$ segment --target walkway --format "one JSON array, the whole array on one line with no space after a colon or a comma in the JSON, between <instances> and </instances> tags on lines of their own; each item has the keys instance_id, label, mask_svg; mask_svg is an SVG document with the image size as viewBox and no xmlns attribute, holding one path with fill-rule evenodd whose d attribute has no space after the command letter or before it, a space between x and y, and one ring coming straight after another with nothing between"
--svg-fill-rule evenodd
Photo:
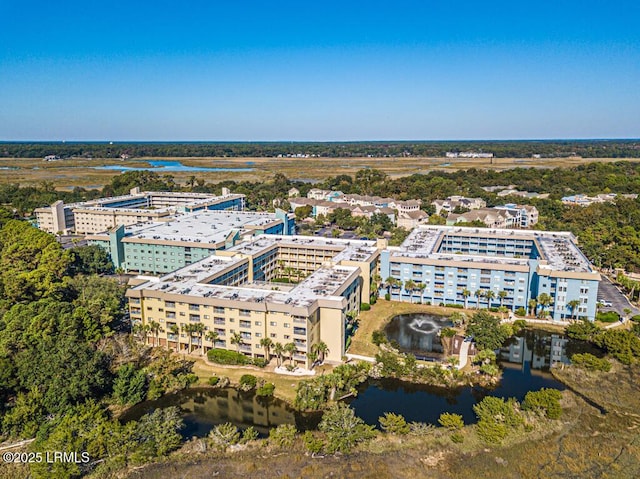
<instances>
[{"instance_id":1,"label":"walkway","mask_svg":"<svg viewBox=\"0 0 640 479\"><path fill-rule=\"evenodd\" d=\"M468 354L471 343L470 341L463 341L459 354L459 362L457 366L457 369L461 369L465 367L467 363L468 359Z\"/></svg>"}]
</instances>

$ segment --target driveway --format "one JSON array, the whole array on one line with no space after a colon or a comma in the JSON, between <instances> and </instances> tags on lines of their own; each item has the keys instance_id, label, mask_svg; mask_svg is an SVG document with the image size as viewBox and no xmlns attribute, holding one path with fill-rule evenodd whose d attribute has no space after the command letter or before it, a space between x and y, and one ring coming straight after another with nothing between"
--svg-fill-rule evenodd
<instances>
[{"instance_id":1,"label":"driveway","mask_svg":"<svg viewBox=\"0 0 640 479\"><path fill-rule=\"evenodd\" d=\"M597 296L598 300L606 300L612 303L612 307L606 307L602 306L599 308L603 311L615 311L623 317L625 316L624 309L628 308L632 310L631 316L640 314L640 309L637 308L631 305L626 297L606 276L601 275L601 280L599 283L598 294Z\"/></svg>"}]
</instances>

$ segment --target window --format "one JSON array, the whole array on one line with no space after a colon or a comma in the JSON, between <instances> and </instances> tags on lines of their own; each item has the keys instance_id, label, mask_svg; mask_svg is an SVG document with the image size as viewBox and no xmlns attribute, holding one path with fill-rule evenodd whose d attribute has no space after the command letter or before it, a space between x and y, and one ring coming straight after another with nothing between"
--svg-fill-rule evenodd
<instances>
[{"instance_id":1,"label":"window","mask_svg":"<svg viewBox=\"0 0 640 479\"><path fill-rule=\"evenodd\" d=\"M214 306L214 313L220 314L224 314L225 310L225 308L224 307L220 307L216 306L215 308Z\"/></svg>"},{"instance_id":2,"label":"window","mask_svg":"<svg viewBox=\"0 0 640 479\"><path fill-rule=\"evenodd\" d=\"M254 324L256 326L261 326L261 321L255 321Z\"/></svg>"},{"instance_id":3,"label":"window","mask_svg":"<svg viewBox=\"0 0 640 479\"><path fill-rule=\"evenodd\" d=\"M277 326L277 322L275 321L270 321L269 325L273 327L276 327Z\"/></svg>"},{"instance_id":4,"label":"window","mask_svg":"<svg viewBox=\"0 0 640 479\"><path fill-rule=\"evenodd\" d=\"M239 325L242 328L251 328L251 322L249 321L244 320L240 320Z\"/></svg>"},{"instance_id":5,"label":"window","mask_svg":"<svg viewBox=\"0 0 640 479\"><path fill-rule=\"evenodd\" d=\"M270 336L272 338L277 338L277 334L273 333L271 333Z\"/></svg>"},{"instance_id":6,"label":"window","mask_svg":"<svg viewBox=\"0 0 640 479\"><path fill-rule=\"evenodd\" d=\"M200 306L197 304L189 304L189 310L192 311L198 311L200 310Z\"/></svg>"},{"instance_id":7,"label":"window","mask_svg":"<svg viewBox=\"0 0 640 479\"><path fill-rule=\"evenodd\" d=\"M220 325L224 325L225 323L225 318L221 317L214 317L214 324Z\"/></svg>"},{"instance_id":8,"label":"window","mask_svg":"<svg viewBox=\"0 0 640 479\"><path fill-rule=\"evenodd\" d=\"M242 309L239 310L239 315L242 316L250 316L251 312L250 310Z\"/></svg>"},{"instance_id":9,"label":"window","mask_svg":"<svg viewBox=\"0 0 640 479\"><path fill-rule=\"evenodd\" d=\"M291 327L290 326L290 323L284 323L284 327L287 328Z\"/></svg>"},{"instance_id":10,"label":"window","mask_svg":"<svg viewBox=\"0 0 640 479\"><path fill-rule=\"evenodd\" d=\"M284 335L284 338L285 340L290 339L290 335Z\"/></svg>"},{"instance_id":11,"label":"window","mask_svg":"<svg viewBox=\"0 0 640 479\"><path fill-rule=\"evenodd\" d=\"M199 322L200 320L201 319L199 314L190 314L189 317L189 321L192 321Z\"/></svg>"}]
</instances>

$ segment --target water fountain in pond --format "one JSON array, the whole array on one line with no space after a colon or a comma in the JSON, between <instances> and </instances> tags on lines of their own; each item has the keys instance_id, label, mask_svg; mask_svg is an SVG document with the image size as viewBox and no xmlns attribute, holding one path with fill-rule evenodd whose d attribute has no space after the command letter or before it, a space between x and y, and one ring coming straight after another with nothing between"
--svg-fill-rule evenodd
<instances>
[{"instance_id":1,"label":"water fountain in pond","mask_svg":"<svg viewBox=\"0 0 640 479\"><path fill-rule=\"evenodd\" d=\"M453 324L445 317L426 314L406 314L394 317L390 322L385 329L385 333L390 341L396 341L399 345L401 350L407 352L411 352L419 356L424 356L441 354L443 351L438 332L442 329Z\"/></svg>"}]
</instances>

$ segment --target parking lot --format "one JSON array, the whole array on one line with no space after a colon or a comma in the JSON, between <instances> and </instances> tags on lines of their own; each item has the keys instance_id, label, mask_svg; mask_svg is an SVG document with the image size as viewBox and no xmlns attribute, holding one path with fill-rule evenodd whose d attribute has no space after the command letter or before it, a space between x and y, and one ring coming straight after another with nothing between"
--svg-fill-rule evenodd
<instances>
[{"instance_id":1,"label":"parking lot","mask_svg":"<svg viewBox=\"0 0 640 479\"><path fill-rule=\"evenodd\" d=\"M632 310L632 316L640 313L640 309L632 306L624 295L608 278L603 275L599 284L598 295L597 297L599 301L604 300L610 302L612 306L601 306L601 311L615 311L623 317L625 316L624 309L628 308Z\"/></svg>"}]
</instances>

